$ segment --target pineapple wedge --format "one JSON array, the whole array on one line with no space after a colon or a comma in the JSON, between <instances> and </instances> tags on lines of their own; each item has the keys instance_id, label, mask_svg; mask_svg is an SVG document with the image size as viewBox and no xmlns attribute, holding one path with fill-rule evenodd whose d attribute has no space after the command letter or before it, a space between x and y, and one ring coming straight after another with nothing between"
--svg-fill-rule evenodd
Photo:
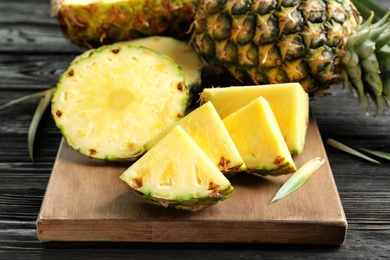
<instances>
[{"instance_id":1,"label":"pineapple wedge","mask_svg":"<svg viewBox=\"0 0 390 260\"><path fill-rule=\"evenodd\" d=\"M291 154L300 154L304 148L306 133L309 117L309 97L302 87L299 83L286 83L284 84L277 84L250 86L240 87L242 86L219 88L205 88L200 96L201 104L211 100L222 119L262 95L269 103L273 111L279 125L281 131Z\"/></svg>"},{"instance_id":2,"label":"pineapple wedge","mask_svg":"<svg viewBox=\"0 0 390 260\"><path fill-rule=\"evenodd\" d=\"M144 144L156 135L185 115L189 95L181 68L168 57L146 48L129 45L107 46L98 48L88 57L72 63L59 80L52 101L52 114L56 124L70 146L83 154L93 158L111 160L117 160L134 159L144 152Z\"/></svg>"},{"instance_id":3,"label":"pineapple wedge","mask_svg":"<svg viewBox=\"0 0 390 260\"><path fill-rule=\"evenodd\" d=\"M269 175L275 176L295 172L296 168L295 164L289 151L272 110L267 100L263 97L259 97L247 105L226 117L223 122L239 151L247 168L247 172L262 176Z\"/></svg>"},{"instance_id":4,"label":"pineapple wedge","mask_svg":"<svg viewBox=\"0 0 390 260\"><path fill-rule=\"evenodd\" d=\"M215 165L226 175L232 175L237 172L244 171L246 168L240 155L234 143L211 102L207 102L207 103L197 108L179 121L173 126L168 128L145 144L146 150L149 150L157 143L176 125L180 125L206 154Z\"/></svg>"},{"instance_id":5,"label":"pineapple wedge","mask_svg":"<svg viewBox=\"0 0 390 260\"><path fill-rule=\"evenodd\" d=\"M215 204L230 197L234 190L233 186L201 149L196 144L184 130L181 126L176 126L159 142L148 152L125 171L120 178L128 188L144 199L155 204L169 208L175 208L196 211Z\"/></svg>"}]
</instances>

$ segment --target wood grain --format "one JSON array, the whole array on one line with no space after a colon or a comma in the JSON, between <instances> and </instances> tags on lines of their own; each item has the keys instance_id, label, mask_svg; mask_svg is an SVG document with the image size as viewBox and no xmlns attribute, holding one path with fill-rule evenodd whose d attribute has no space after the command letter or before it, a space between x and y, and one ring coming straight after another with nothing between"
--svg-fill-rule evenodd
<instances>
[{"instance_id":1,"label":"wood grain","mask_svg":"<svg viewBox=\"0 0 390 260\"><path fill-rule=\"evenodd\" d=\"M212 207L196 212L188 212L172 209L167 209L148 204L129 191L120 180L119 176L127 166L93 160L82 155L70 148L65 141L62 141L37 222L38 238L44 241L122 241L145 242L246 242L308 244L343 244L346 235L347 223L330 167L315 120L312 117L308 130L306 145L303 153L294 158L298 167L310 159L319 156L327 161L305 185L283 200L270 205L268 203L279 188L290 176L261 178L244 173L239 174L231 179L235 191L231 198Z\"/></svg>"}]
</instances>

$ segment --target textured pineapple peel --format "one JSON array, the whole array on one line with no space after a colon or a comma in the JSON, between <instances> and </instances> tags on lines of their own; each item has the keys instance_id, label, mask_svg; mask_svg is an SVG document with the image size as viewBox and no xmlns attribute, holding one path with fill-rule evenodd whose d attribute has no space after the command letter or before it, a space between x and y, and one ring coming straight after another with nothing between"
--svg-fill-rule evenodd
<instances>
[{"instance_id":1,"label":"textured pineapple peel","mask_svg":"<svg viewBox=\"0 0 390 260\"><path fill-rule=\"evenodd\" d=\"M126 170L120 177L126 186L144 199L158 205L195 211L215 204L228 198L234 190L229 181L207 156L180 126L176 126L160 141L149 151Z\"/></svg>"},{"instance_id":2,"label":"textured pineapple peel","mask_svg":"<svg viewBox=\"0 0 390 260\"><path fill-rule=\"evenodd\" d=\"M84 154L93 158L112 160L118 160L135 158L144 152L144 144L151 138L184 116L188 99L188 90L184 82L184 78L181 68L168 57L146 48L126 45L120 47L108 46L97 49L87 57L72 63L60 79L52 100L52 113L56 123L69 145Z\"/></svg>"}]
</instances>

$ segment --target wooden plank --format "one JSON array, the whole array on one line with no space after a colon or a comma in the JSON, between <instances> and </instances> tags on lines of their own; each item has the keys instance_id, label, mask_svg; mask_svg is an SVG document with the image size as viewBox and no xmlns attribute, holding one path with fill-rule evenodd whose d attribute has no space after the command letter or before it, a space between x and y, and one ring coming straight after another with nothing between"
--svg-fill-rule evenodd
<instances>
[{"instance_id":1,"label":"wooden plank","mask_svg":"<svg viewBox=\"0 0 390 260\"><path fill-rule=\"evenodd\" d=\"M279 188L290 176L262 178L243 173L231 178L235 191L231 198L212 207L196 212L187 212L174 209L167 209L146 203L127 189L119 178L127 166L123 165L98 161L85 157L72 149L62 140L37 221L38 238L43 241L118 241L151 242L222 242L316 244L344 244L347 228L347 221L340 200L335 182L315 120L311 118L304 151L294 159L298 167L307 161L318 156L326 159L326 163L313 175L311 179L295 192L282 200L270 205L268 203Z\"/></svg>"}]
</instances>

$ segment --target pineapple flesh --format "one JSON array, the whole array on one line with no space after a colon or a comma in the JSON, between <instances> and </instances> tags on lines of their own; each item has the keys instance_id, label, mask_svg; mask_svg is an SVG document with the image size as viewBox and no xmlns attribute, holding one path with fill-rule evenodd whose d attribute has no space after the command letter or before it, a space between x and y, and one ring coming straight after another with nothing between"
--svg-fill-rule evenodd
<instances>
[{"instance_id":1,"label":"pineapple flesh","mask_svg":"<svg viewBox=\"0 0 390 260\"><path fill-rule=\"evenodd\" d=\"M72 63L60 78L52 100L52 114L57 125L69 145L83 154L93 158L109 160L123 160L136 158L144 152L144 144L169 126L177 122L185 113L189 94L186 86L181 68L168 57L146 48L129 45L107 46L98 48L88 57Z\"/></svg>"},{"instance_id":2,"label":"pineapple flesh","mask_svg":"<svg viewBox=\"0 0 390 260\"><path fill-rule=\"evenodd\" d=\"M175 61L182 69L184 74L186 85L188 86L190 93L189 103L195 102L195 97L199 94L201 86L201 77L203 66L203 62L200 56L188 43L171 37L163 36L150 36L147 37L129 41L118 42L112 45L119 47L123 45L130 45L140 46L151 49L169 57ZM80 55L76 57L75 61L77 61L88 57L94 52L94 48L84 52Z\"/></svg>"},{"instance_id":3,"label":"pineapple flesh","mask_svg":"<svg viewBox=\"0 0 390 260\"><path fill-rule=\"evenodd\" d=\"M77 45L93 48L121 41L130 40L155 35L159 35L172 36L176 38L185 39L189 36L187 33L195 15L197 0L168 0L164 1L126 0L52 0L52 16L57 18L62 30L64 36Z\"/></svg>"},{"instance_id":4,"label":"pineapple flesh","mask_svg":"<svg viewBox=\"0 0 390 260\"><path fill-rule=\"evenodd\" d=\"M207 102L190 113L183 118L174 125L168 128L145 144L146 150L150 150L155 145L176 125L180 125L205 153L209 158L225 175L230 176L234 175L234 173L243 171L246 169L242 158L218 114L211 102Z\"/></svg>"},{"instance_id":5,"label":"pineapple flesh","mask_svg":"<svg viewBox=\"0 0 390 260\"><path fill-rule=\"evenodd\" d=\"M291 154L300 154L304 148L305 140L309 117L309 96L299 83L285 83L283 84L276 84L249 86L239 86L219 88L204 88L200 96L200 100L201 104L206 102L211 101L222 119L259 97L262 96L268 101L276 118L281 131L289 149Z\"/></svg>"},{"instance_id":6,"label":"pineapple flesh","mask_svg":"<svg viewBox=\"0 0 390 260\"><path fill-rule=\"evenodd\" d=\"M234 190L233 186L201 149L196 144L184 130L181 126L176 126L159 142L148 152L125 171L120 177L124 184L137 195L154 204L169 208L174 208L195 211L211 206L230 197Z\"/></svg>"},{"instance_id":7,"label":"pineapple flesh","mask_svg":"<svg viewBox=\"0 0 390 260\"><path fill-rule=\"evenodd\" d=\"M289 151L272 110L267 100L263 97L259 97L245 106L223 119L224 124L232 138L243 159L249 173L262 176L270 175L275 176L292 173L296 171L296 167L292 157Z\"/></svg>"}]
</instances>

